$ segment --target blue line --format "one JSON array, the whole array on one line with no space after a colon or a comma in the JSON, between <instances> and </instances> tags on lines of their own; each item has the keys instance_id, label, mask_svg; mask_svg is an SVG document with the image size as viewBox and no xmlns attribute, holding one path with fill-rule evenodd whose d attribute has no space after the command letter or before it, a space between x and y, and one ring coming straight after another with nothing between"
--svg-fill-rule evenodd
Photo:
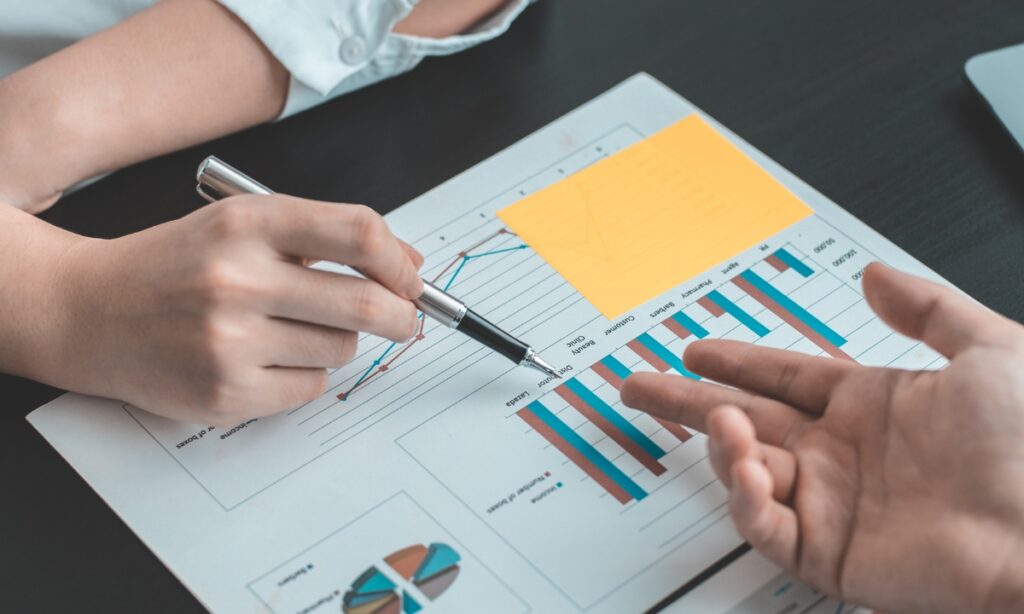
<instances>
[{"instance_id":1,"label":"blue line","mask_svg":"<svg viewBox=\"0 0 1024 614\"><path fill-rule=\"evenodd\" d=\"M662 458L666 453L660 447L620 414L575 378L571 378L564 383L565 387L575 394L585 403L590 406L601 415L654 458Z\"/></svg>"},{"instance_id":2,"label":"blue line","mask_svg":"<svg viewBox=\"0 0 1024 614\"><path fill-rule=\"evenodd\" d=\"M842 612L845 606L845 602L841 601L837 604L837 607L835 611L835 614L842 614Z\"/></svg>"},{"instance_id":3,"label":"blue line","mask_svg":"<svg viewBox=\"0 0 1024 614\"><path fill-rule=\"evenodd\" d=\"M846 343L846 339L837 333L754 272L749 269L739 275L781 306L794 315L828 341L838 347Z\"/></svg>"},{"instance_id":4,"label":"blue line","mask_svg":"<svg viewBox=\"0 0 1024 614\"><path fill-rule=\"evenodd\" d=\"M760 323L734 303L715 289L707 295L709 299L720 307L749 329L760 337L767 335L770 331L765 326Z\"/></svg>"},{"instance_id":5,"label":"blue line","mask_svg":"<svg viewBox=\"0 0 1024 614\"><path fill-rule=\"evenodd\" d=\"M679 311L672 316L673 320L688 330L698 338L704 338L710 333L698 323L681 311Z\"/></svg>"},{"instance_id":6,"label":"blue line","mask_svg":"<svg viewBox=\"0 0 1024 614\"><path fill-rule=\"evenodd\" d=\"M453 273L443 289L446 291L452 286L459 274L467 262L473 259L503 253L525 249L529 246L525 244L513 247L495 250L478 254L471 254L463 256L459 265Z\"/></svg>"},{"instance_id":7,"label":"blue line","mask_svg":"<svg viewBox=\"0 0 1024 614\"><path fill-rule=\"evenodd\" d=\"M793 585L791 580L780 587L774 592L774 596L779 596L786 592Z\"/></svg>"},{"instance_id":8,"label":"blue line","mask_svg":"<svg viewBox=\"0 0 1024 614\"><path fill-rule=\"evenodd\" d=\"M643 333L636 338L639 342L681 374L692 379L701 379L697 375L687 370L684 365L680 357L660 343L647 333Z\"/></svg>"},{"instance_id":9,"label":"blue line","mask_svg":"<svg viewBox=\"0 0 1024 614\"><path fill-rule=\"evenodd\" d=\"M813 274L813 270L806 264L784 248L780 248L773 253L781 261L804 277L809 277Z\"/></svg>"},{"instance_id":10,"label":"blue line","mask_svg":"<svg viewBox=\"0 0 1024 614\"><path fill-rule=\"evenodd\" d=\"M486 252L483 252L479 254L471 254L464 257L466 259L472 259L513 251L521 250L527 248L527 244L523 244L513 247L500 249Z\"/></svg>"},{"instance_id":11,"label":"blue line","mask_svg":"<svg viewBox=\"0 0 1024 614\"><path fill-rule=\"evenodd\" d=\"M598 468L629 494L638 501L644 499L648 494L643 489L572 429L538 401L533 401L528 406L530 411Z\"/></svg>"},{"instance_id":12,"label":"blue line","mask_svg":"<svg viewBox=\"0 0 1024 614\"><path fill-rule=\"evenodd\" d=\"M600 363L607 367L609 370L623 380L630 376L632 373L629 368L628 368L612 355L608 355L600 360Z\"/></svg>"},{"instance_id":13,"label":"blue line","mask_svg":"<svg viewBox=\"0 0 1024 614\"><path fill-rule=\"evenodd\" d=\"M459 265L454 272L446 284L443 289L446 291L451 287L458 275L469 260L469 256L464 256L461 261Z\"/></svg>"}]
</instances>

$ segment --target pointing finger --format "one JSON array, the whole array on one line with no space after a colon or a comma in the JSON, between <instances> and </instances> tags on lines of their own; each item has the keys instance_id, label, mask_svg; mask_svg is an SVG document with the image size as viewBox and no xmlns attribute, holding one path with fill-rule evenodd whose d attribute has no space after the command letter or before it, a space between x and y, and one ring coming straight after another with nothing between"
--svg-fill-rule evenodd
<instances>
[{"instance_id":1,"label":"pointing finger","mask_svg":"<svg viewBox=\"0 0 1024 614\"><path fill-rule=\"evenodd\" d=\"M828 403L833 389L847 375L858 368L856 364L831 358L809 356L801 353L770 348L729 340L702 340L690 344L685 351L684 360L686 367L700 375L724 384L753 392L787 403L812 414L820 415Z\"/></svg>"},{"instance_id":2,"label":"pointing finger","mask_svg":"<svg viewBox=\"0 0 1024 614\"><path fill-rule=\"evenodd\" d=\"M623 384L620 392L623 403L669 421L684 424L707 433L707 417L712 410L721 405L732 405L742 410L751 420L761 441L783 448L790 434L800 432L811 417L781 402L706 382L700 382L677 376L651 373L637 373L628 377Z\"/></svg>"}]
</instances>

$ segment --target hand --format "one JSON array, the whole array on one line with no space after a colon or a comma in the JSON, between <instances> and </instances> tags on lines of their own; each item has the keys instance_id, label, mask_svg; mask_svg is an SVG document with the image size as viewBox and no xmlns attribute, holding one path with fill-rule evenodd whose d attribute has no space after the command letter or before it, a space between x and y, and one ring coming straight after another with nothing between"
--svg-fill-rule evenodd
<instances>
[{"instance_id":1,"label":"hand","mask_svg":"<svg viewBox=\"0 0 1024 614\"><path fill-rule=\"evenodd\" d=\"M148 411L179 420L224 426L296 406L322 395L327 382L327 368L345 365L356 352L357 331L367 331L399 342L412 336L416 323L416 310L410 300L423 291L417 272L423 257L391 235L381 217L366 207L320 203L283 196L241 196L218 202L179 220L115 240L79 242L65 254L56 282L62 285L67 316L60 360L47 379L72 390L124 400ZM358 268L371 280L302 267L303 258L335 261Z\"/></svg>"},{"instance_id":2,"label":"hand","mask_svg":"<svg viewBox=\"0 0 1024 614\"><path fill-rule=\"evenodd\" d=\"M889 613L908 611L946 612L1019 611L1024 603L1024 382L1024 329L950 289L874 264L865 273L864 286L869 305L896 331L927 343L951 360L944 370L919 372L859 366L853 363L720 340L696 342L686 349L686 368L736 389L659 374L634 374L622 387L622 399L626 404L707 432L713 469L730 491L729 508L738 532L763 554L797 576L835 596Z\"/></svg>"}]
</instances>

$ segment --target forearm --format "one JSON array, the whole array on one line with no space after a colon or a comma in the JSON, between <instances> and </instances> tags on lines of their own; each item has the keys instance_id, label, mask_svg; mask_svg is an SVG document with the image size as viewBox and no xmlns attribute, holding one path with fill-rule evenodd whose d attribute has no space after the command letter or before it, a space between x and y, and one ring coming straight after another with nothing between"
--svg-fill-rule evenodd
<instances>
[{"instance_id":1,"label":"forearm","mask_svg":"<svg viewBox=\"0 0 1024 614\"><path fill-rule=\"evenodd\" d=\"M63 296L62 263L72 256L74 248L83 242L93 241L56 228L24 212L0 203L0 299L0 371L53 383L59 360L62 355L69 307Z\"/></svg>"},{"instance_id":2,"label":"forearm","mask_svg":"<svg viewBox=\"0 0 1024 614\"><path fill-rule=\"evenodd\" d=\"M281 113L290 83L287 71L241 21L214 0L164 0L146 11L0 80L0 200L24 209L38 210L76 182L143 160L274 119ZM509 0L424 0L396 27L396 31L421 36L447 36L464 30L502 6Z\"/></svg>"},{"instance_id":3,"label":"forearm","mask_svg":"<svg viewBox=\"0 0 1024 614\"><path fill-rule=\"evenodd\" d=\"M154 156L270 120L280 112L287 92L288 74L244 24L213 0L166 0L112 28L69 47L0 81L0 197L26 208L26 199L44 199L82 180Z\"/></svg>"}]
</instances>

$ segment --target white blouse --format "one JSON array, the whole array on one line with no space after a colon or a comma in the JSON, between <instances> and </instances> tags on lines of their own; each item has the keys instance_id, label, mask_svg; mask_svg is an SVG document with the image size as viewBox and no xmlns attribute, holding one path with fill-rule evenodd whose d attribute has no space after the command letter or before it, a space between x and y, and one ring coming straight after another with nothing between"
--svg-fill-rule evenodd
<instances>
[{"instance_id":1,"label":"white blouse","mask_svg":"<svg viewBox=\"0 0 1024 614\"><path fill-rule=\"evenodd\" d=\"M496 37L504 32L532 0L514 0L472 31L441 39L432 39L394 33L393 27L410 12L419 0L217 0L246 23L291 74L291 84L282 117L289 116L346 93L409 70L427 56L451 54ZM158 0L0 0L0 78L116 23L153 4Z\"/></svg>"}]
</instances>

